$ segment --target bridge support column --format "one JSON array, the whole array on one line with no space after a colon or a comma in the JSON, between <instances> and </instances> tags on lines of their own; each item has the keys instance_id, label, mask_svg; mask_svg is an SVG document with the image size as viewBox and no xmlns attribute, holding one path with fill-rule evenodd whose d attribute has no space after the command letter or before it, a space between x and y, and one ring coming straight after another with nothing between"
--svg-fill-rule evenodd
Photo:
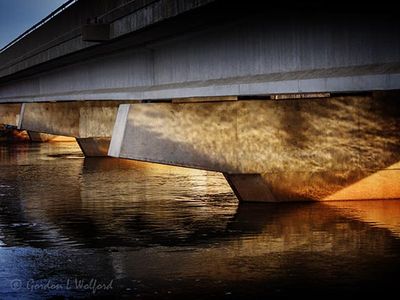
<instances>
[{"instance_id":1,"label":"bridge support column","mask_svg":"<svg viewBox=\"0 0 400 300\"><path fill-rule=\"evenodd\" d=\"M85 156L106 156L118 107L121 102L115 101L94 101L80 102L77 101L73 102L35 103L24 103L22 107L19 128L28 130L35 141L49 138L52 135L57 135L76 138L77 141Z\"/></svg>"},{"instance_id":2,"label":"bridge support column","mask_svg":"<svg viewBox=\"0 0 400 300\"><path fill-rule=\"evenodd\" d=\"M106 137L102 137L104 138L76 138L76 140L81 149L83 153L86 157L107 156L110 143L110 138Z\"/></svg>"},{"instance_id":3,"label":"bridge support column","mask_svg":"<svg viewBox=\"0 0 400 300\"><path fill-rule=\"evenodd\" d=\"M266 182L262 178L261 174L232 174L224 173L225 178L234 192L239 201L252 202L276 202L278 201L272 193L270 188Z\"/></svg>"},{"instance_id":4,"label":"bridge support column","mask_svg":"<svg viewBox=\"0 0 400 300\"><path fill-rule=\"evenodd\" d=\"M393 167L400 162L400 111L397 105L397 97L352 96L319 99L279 100L258 100L200 103L145 103L120 106L109 150L109 156L222 172L240 200L269 202L302 201L354 200L400 198L400 188L396 188L400 179L400 170ZM390 172L390 176L372 176L383 172Z\"/></svg>"}]
</instances>

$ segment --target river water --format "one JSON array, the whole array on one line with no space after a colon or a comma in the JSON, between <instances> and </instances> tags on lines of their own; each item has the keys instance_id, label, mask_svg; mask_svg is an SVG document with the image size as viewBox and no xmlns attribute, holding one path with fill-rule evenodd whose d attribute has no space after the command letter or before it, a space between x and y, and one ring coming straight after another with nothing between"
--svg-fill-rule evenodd
<instances>
[{"instance_id":1,"label":"river water","mask_svg":"<svg viewBox=\"0 0 400 300\"><path fill-rule=\"evenodd\" d=\"M45 143L41 144L0 144L0 299L78 299L82 298L121 299L264 299L293 296L324 299L365 295L384 296L396 292L400 270L400 201L375 201L285 204L239 204L221 174L215 173L107 158L84 158L75 143Z\"/></svg>"}]
</instances>

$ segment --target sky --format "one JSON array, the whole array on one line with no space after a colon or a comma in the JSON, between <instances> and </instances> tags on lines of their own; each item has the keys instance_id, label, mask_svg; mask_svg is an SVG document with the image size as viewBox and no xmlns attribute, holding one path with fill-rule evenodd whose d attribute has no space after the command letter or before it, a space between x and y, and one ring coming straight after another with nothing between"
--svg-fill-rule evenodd
<instances>
[{"instance_id":1,"label":"sky","mask_svg":"<svg viewBox=\"0 0 400 300\"><path fill-rule=\"evenodd\" d=\"M0 49L2 48L26 30L41 20L68 0L0 0Z\"/></svg>"}]
</instances>

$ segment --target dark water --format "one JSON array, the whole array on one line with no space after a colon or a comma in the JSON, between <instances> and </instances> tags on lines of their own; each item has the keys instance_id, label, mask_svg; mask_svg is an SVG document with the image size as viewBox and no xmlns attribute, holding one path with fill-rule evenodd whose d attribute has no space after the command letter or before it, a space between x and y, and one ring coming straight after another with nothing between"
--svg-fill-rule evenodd
<instances>
[{"instance_id":1,"label":"dark water","mask_svg":"<svg viewBox=\"0 0 400 300\"><path fill-rule=\"evenodd\" d=\"M400 272L400 201L340 202L328 204L319 203L270 205L266 204L238 204L221 174L104 158L84 159L74 142L38 144L0 145L0 299L73 299L77 298L132 299L264 299L286 297L344 298L362 295L385 297L392 292L396 293Z\"/></svg>"}]
</instances>

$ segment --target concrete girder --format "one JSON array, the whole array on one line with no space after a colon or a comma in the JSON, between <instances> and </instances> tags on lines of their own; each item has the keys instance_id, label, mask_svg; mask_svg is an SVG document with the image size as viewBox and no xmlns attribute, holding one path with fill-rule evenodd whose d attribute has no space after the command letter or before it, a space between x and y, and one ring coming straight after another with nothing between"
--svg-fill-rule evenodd
<instances>
[{"instance_id":1,"label":"concrete girder","mask_svg":"<svg viewBox=\"0 0 400 300\"><path fill-rule=\"evenodd\" d=\"M309 15L299 14L294 15L242 16L221 26L214 26L184 33L172 33L161 40L149 33L143 33L148 40L134 46L118 48L115 41L105 44L112 53L104 54L96 47L75 53L85 55L72 63L67 57L60 57L75 48L77 41L69 40L62 46L52 47L46 55L41 55L38 62L45 63L41 59L49 59L63 67L49 67L28 77L18 75L19 64L13 64L10 70L2 70L8 74L22 77L17 80L3 82L0 87L0 102L83 101L140 99L145 100L201 97L270 95L286 93L339 93L400 90L400 26L397 16L376 15L373 19L368 15L359 14L346 17L313 13L311 20ZM33 62L34 58L21 62L23 67ZM131 36L126 41L136 42L136 36ZM127 25L137 23L121 22ZM184 29L188 23L179 27Z\"/></svg>"},{"instance_id":2,"label":"concrete girder","mask_svg":"<svg viewBox=\"0 0 400 300\"><path fill-rule=\"evenodd\" d=\"M18 126L21 108L22 104L18 103L11 103L9 104L0 104L0 124L2 124L14 126Z\"/></svg>"},{"instance_id":3,"label":"concrete girder","mask_svg":"<svg viewBox=\"0 0 400 300\"><path fill-rule=\"evenodd\" d=\"M72 137L76 138L83 152L87 156L106 156L118 107L121 102L115 101L95 101L91 102L69 102L35 103L24 103L21 110L21 116L19 125L19 129L24 129L35 132Z\"/></svg>"},{"instance_id":4,"label":"concrete girder","mask_svg":"<svg viewBox=\"0 0 400 300\"><path fill-rule=\"evenodd\" d=\"M398 185L400 170L396 167L400 161L400 111L397 107L397 97L348 96L331 98L272 101L258 100L205 103L156 103L124 105L120 106L109 151L110 156L223 172L239 198L245 201L286 201L400 198L400 189Z\"/></svg>"}]
</instances>

